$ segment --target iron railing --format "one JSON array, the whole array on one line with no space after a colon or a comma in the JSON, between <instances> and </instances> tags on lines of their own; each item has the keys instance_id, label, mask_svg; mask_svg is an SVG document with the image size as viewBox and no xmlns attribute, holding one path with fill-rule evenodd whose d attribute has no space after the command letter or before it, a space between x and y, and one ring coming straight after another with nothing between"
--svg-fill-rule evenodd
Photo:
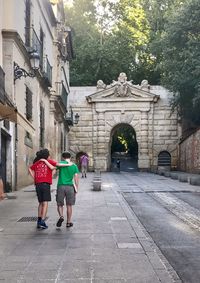
<instances>
[{"instance_id":1,"label":"iron railing","mask_svg":"<svg viewBox=\"0 0 200 283\"><path fill-rule=\"evenodd\" d=\"M51 87L52 85L52 67L49 62L47 55L44 59L43 68L43 72L45 80L48 86Z\"/></svg>"},{"instance_id":2,"label":"iron railing","mask_svg":"<svg viewBox=\"0 0 200 283\"><path fill-rule=\"evenodd\" d=\"M29 34L29 40L27 40L25 44L26 44L27 49L29 53L37 52L39 54L40 58L43 58L42 53L43 52L41 43L39 37L38 37L36 32L34 28L32 27L27 27L29 28L25 28L26 34Z\"/></svg>"},{"instance_id":3,"label":"iron railing","mask_svg":"<svg viewBox=\"0 0 200 283\"><path fill-rule=\"evenodd\" d=\"M61 97L63 103L66 109L67 109L67 104L68 94L65 87L63 82L62 82Z\"/></svg>"},{"instance_id":4,"label":"iron railing","mask_svg":"<svg viewBox=\"0 0 200 283\"><path fill-rule=\"evenodd\" d=\"M32 25L32 27L26 28L25 27L26 33L30 35L25 37L29 39L27 40L26 41L26 46L27 50L30 54L34 52L37 52L40 58L40 64L39 64L42 76L44 77L44 80L48 87L51 87L52 85L52 67L49 62L47 55L44 58L44 54L43 45L38 36L35 30Z\"/></svg>"},{"instance_id":5,"label":"iron railing","mask_svg":"<svg viewBox=\"0 0 200 283\"><path fill-rule=\"evenodd\" d=\"M0 102L4 103L5 101L5 74L2 68L1 67L0 65Z\"/></svg>"},{"instance_id":6,"label":"iron railing","mask_svg":"<svg viewBox=\"0 0 200 283\"><path fill-rule=\"evenodd\" d=\"M71 107L70 108L67 113L66 115L66 119L67 123L69 126L73 126L73 111Z\"/></svg>"}]
</instances>

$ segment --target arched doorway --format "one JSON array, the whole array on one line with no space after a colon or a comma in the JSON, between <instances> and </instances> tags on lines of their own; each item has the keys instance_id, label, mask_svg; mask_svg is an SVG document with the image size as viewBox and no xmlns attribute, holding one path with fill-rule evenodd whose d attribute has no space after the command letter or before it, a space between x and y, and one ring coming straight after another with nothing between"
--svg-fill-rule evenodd
<instances>
[{"instance_id":1,"label":"arched doorway","mask_svg":"<svg viewBox=\"0 0 200 283\"><path fill-rule=\"evenodd\" d=\"M110 167L111 171L117 171L117 161L119 158L120 162L120 166L122 171L131 171L129 172L137 171L138 167L138 145L136 137L136 133L132 126L128 125L130 124L121 123L114 127L111 132L110 147L111 165Z\"/></svg>"},{"instance_id":2,"label":"arched doorway","mask_svg":"<svg viewBox=\"0 0 200 283\"><path fill-rule=\"evenodd\" d=\"M162 169L169 170L171 169L171 156L169 152L167 151L161 151L158 156L158 169Z\"/></svg>"}]
</instances>

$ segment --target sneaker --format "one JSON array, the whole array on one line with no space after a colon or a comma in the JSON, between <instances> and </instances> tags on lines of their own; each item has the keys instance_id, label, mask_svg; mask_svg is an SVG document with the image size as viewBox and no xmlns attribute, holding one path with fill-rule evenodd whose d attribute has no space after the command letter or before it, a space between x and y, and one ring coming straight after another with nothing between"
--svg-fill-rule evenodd
<instances>
[{"instance_id":1,"label":"sneaker","mask_svg":"<svg viewBox=\"0 0 200 283\"><path fill-rule=\"evenodd\" d=\"M49 228L48 227L45 222L44 220L41 220L40 224L40 228L45 229Z\"/></svg>"},{"instance_id":2,"label":"sneaker","mask_svg":"<svg viewBox=\"0 0 200 283\"><path fill-rule=\"evenodd\" d=\"M63 220L64 222L64 218L62 217L61 216L57 222L56 226L59 227L63 226L62 225Z\"/></svg>"},{"instance_id":3,"label":"sneaker","mask_svg":"<svg viewBox=\"0 0 200 283\"><path fill-rule=\"evenodd\" d=\"M38 220L37 223L37 227L38 229L42 227L40 227L41 221L42 220Z\"/></svg>"}]
</instances>

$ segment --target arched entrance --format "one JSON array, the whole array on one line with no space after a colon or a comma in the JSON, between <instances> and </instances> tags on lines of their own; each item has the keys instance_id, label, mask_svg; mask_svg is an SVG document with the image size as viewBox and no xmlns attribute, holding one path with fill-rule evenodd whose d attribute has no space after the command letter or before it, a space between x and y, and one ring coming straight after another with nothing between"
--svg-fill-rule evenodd
<instances>
[{"instance_id":1,"label":"arched entrance","mask_svg":"<svg viewBox=\"0 0 200 283\"><path fill-rule=\"evenodd\" d=\"M171 156L169 152L167 151L161 151L158 156L158 169L171 170Z\"/></svg>"},{"instance_id":2,"label":"arched entrance","mask_svg":"<svg viewBox=\"0 0 200 283\"><path fill-rule=\"evenodd\" d=\"M129 172L137 171L138 167L138 145L136 137L136 133L132 126L128 125L130 124L121 123L114 127L111 132L110 145L111 166L110 167L111 171L117 171L117 160L120 160L120 167L122 171L131 171Z\"/></svg>"}]
</instances>

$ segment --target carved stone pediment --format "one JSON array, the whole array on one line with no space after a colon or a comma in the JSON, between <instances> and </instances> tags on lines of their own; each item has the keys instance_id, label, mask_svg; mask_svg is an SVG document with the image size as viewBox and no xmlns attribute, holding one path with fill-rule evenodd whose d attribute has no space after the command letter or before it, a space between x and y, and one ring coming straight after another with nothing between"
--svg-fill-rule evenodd
<instances>
[{"instance_id":1,"label":"carved stone pediment","mask_svg":"<svg viewBox=\"0 0 200 283\"><path fill-rule=\"evenodd\" d=\"M133 86L132 81L127 81L127 78L125 73L120 73L119 78L118 76L118 81L114 81L109 85L105 85L103 81L99 80L97 83L97 92L90 95L86 97L89 103L101 101L134 101L152 101L156 102L159 98L159 96L155 94L150 91L150 85L149 85L147 80L143 80L141 84L142 85L134 85Z\"/></svg>"}]
</instances>

